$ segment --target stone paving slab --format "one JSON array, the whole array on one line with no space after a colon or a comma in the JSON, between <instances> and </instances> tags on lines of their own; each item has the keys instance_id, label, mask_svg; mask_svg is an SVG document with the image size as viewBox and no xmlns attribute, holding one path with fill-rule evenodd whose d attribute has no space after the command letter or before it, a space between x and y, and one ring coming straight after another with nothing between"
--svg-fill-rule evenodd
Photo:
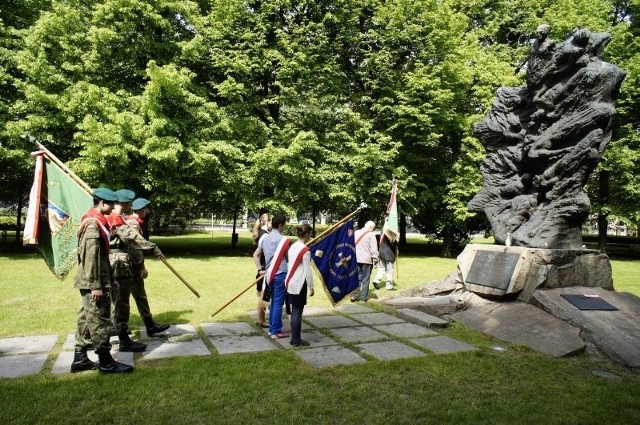
<instances>
[{"instance_id":1,"label":"stone paving slab","mask_svg":"<svg viewBox=\"0 0 640 425\"><path fill-rule=\"evenodd\" d=\"M62 350L74 350L75 344L75 334L68 334L62 347Z\"/></svg>"},{"instance_id":2,"label":"stone paving slab","mask_svg":"<svg viewBox=\"0 0 640 425\"><path fill-rule=\"evenodd\" d=\"M307 347L297 347L301 349L306 349L310 347L317 347L334 345L338 345L338 342L318 331L313 330L311 331L302 331L301 338L309 342L311 346ZM285 349L291 349L295 348L290 344L290 338L283 338L274 340L278 345Z\"/></svg>"},{"instance_id":3,"label":"stone paving slab","mask_svg":"<svg viewBox=\"0 0 640 425\"><path fill-rule=\"evenodd\" d=\"M415 309L407 308L402 308L397 310L398 317L399 317L409 322L419 325L441 327L445 327L448 325L448 321L439 318Z\"/></svg>"},{"instance_id":4,"label":"stone paving slab","mask_svg":"<svg viewBox=\"0 0 640 425\"><path fill-rule=\"evenodd\" d=\"M63 350L56 360L52 368L51 372L55 374L70 373L70 367L74 357L74 353L71 351L65 351ZM116 350L112 350L111 353L113 358L119 362L125 364L134 365L134 353L128 352L119 352ZM91 349L86 354L91 361L98 362L98 357Z\"/></svg>"},{"instance_id":5,"label":"stone paving slab","mask_svg":"<svg viewBox=\"0 0 640 425\"><path fill-rule=\"evenodd\" d=\"M222 322L218 323L201 323L200 326L204 333L208 336L218 336L239 335L256 333L260 331L260 328L251 325L245 322Z\"/></svg>"},{"instance_id":6,"label":"stone paving slab","mask_svg":"<svg viewBox=\"0 0 640 425\"><path fill-rule=\"evenodd\" d=\"M386 341L384 342L378 342L359 344L356 347L360 349L361 351L378 359L383 361L424 356L427 355L423 352L397 341Z\"/></svg>"},{"instance_id":7,"label":"stone paving slab","mask_svg":"<svg viewBox=\"0 0 640 425\"><path fill-rule=\"evenodd\" d=\"M56 360L52 368L52 373L57 374L66 373L70 373L70 367L74 357L74 353L70 351L62 351ZM90 360L97 362L97 355L90 351L86 353Z\"/></svg>"},{"instance_id":8,"label":"stone paving slab","mask_svg":"<svg viewBox=\"0 0 640 425\"><path fill-rule=\"evenodd\" d=\"M346 314L369 313L377 311L366 306L359 304L343 304L335 308L335 310L341 313Z\"/></svg>"},{"instance_id":9,"label":"stone paving slab","mask_svg":"<svg viewBox=\"0 0 640 425\"><path fill-rule=\"evenodd\" d=\"M435 332L385 313L373 312L370 308L359 305L346 305L338 315L327 309L315 311L318 315L303 316L302 337L312 344L308 347L300 347L293 352L311 367L316 368L363 363L368 360L361 354L366 354L380 360L391 360L428 355L424 352L402 343L393 338L412 338L411 343L435 352L452 352L473 350L477 348L448 337L432 336ZM265 330L244 322L223 322L219 323L204 323L199 325L219 354L254 353L286 349L292 349L289 337L278 340L271 339ZM172 325L162 338L145 338L146 330L141 327L141 335L148 348L140 355L128 352L119 352L117 342L112 349L112 356L120 362L133 365L134 359L138 361L183 356L205 356L213 353L198 334L196 326L189 324ZM24 376L41 373L49 352L55 347L57 336L23 337L2 339L5 355L0 355L0 377ZM51 370L53 374L69 373L74 354L75 334L67 334L62 349ZM345 347L340 343L357 343L358 353ZM97 361L97 357L91 349L87 354L92 361ZM290 329L290 323L286 318L283 322L285 331ZM44 350L38 354L26 354L33 350ZM357 321L341 314L352 314ZM367 322L373 326L365 326L360 322Z\"/></svg>"},{"instance_id":10,"label":"stone paving slab","mask_svg":"<svg viewBox=\"0 0 640 425\"><path fill-rule=\"evenodd\" d=\"M478 350L478 348L461 341L445 336L435 336L431 337L412 339L411 342L422 347L439 354L451 353Z\"/></svg>"},{"instance_id":11,"label":"stone paving slab","mask_svg":"<svg viewBox=\"0 0 640 425\"><path fill-rule=\"evenodd\" d=\"M405 338L410 338L427 336L438 335L437 333L431 330L421 326L411 323L392 323L394 324L389 324L374 326L374 328L378 330L386 333L396 337Z\"/></svg>"},{"instance_id":12,"label":"stone paving slab","mask_svg":"<svg viewBox=\"0 0 640 425\"><path fill-rule=\"evenodd\" d=\"M319 317L313 317L303 318L303 323L306 322L312 325L317 328L326 328L330 329L344 327L359 326L359 323L349 318L341 316L323 316Z\"/></svg>"},{"instance_id":13,"label":"stone paving slab","mask_svg":"<svg viewBox=\"0 0 640 425\"><path fill-rule=\"evenodd\" d=\"M286 320L283 323L282 331L285 332L290 333L291 329L290 321ZM303 333L307 330L311 330L315 329L311 327L303 321L301 325L301 330ZM270 337L268 328L262 328L263 333L266 337Z\"/></svg>"},{"instance_id":14,"label":"stone paving slab","mask_svg":"<svg viewBox=\"0 0 640 425\"><path fill-rule=\"evenodd\" d=\"M331 309L323 307L307 306L306 305L303 311L303 316L323 316L336 314Z\"/></svg>"},{"instance_id":15,"label":"stone paving slab","mask_svg":"<svg viewBox=\"0 0 640 425\"><path fill-rule=\"evenodd\" d=\"M142 360L148 360L184 356L200 356L209 355L210 352L202 340L196 339L197 340L172 342L154 341L149 343L146 350L142 354Z\"/></svg>"},{"instance_id":16,"label":"stone paving slab","mask_svg":"<svg viewBox=\"0 0 640 425\"><path fill-rule=\"evenodd\" d=\"M407 323L402 319L386 313L375 312L377 313L358 314L351 316L356 320L362 323L369 325L377 325L395 323Z\"/></svg>"},{"instance_id":17,"label":"stone paving slab","mask_svg":"<svg viewBox=\"0 0 640 425\"><path fill-rule=\"evenodd\" d=\"M51 350L57 341L57 335L44 335L42 336L31 336L7 338L0 339L0 355L10 355L47 352Z\"/></svg>"},{"instance_id":18,"label":"stone paving slab","mask_svg":"<svg viewBox=\"0 0 640 425\"><path fill-rule=\"evenodd\" d=\"M306 363L315 368L320 368L341 365L348 365L364 363L367 361L362 356L342 346L336 345L337 346L321 347L295 351L295 355L301 358Z\"/></svg>"},{"instance_id":19,"label":"stone paving slab","mask_svg":"<svg viewBox=\"0 0 640 425\"><path fill-rule=\"evenodd\" d=\"M36 354L23 354L11 356L0 357L0 378L12 378L38 374L42 369L48 357L48 353L40 353Z\"/></svg>"},{"instance_id":20,"label":"stone paving slab","mask_svg":"<svg viewBox=\"0 0 640 425\"><path fill-rule=\"evenodd\" d=\"M122 363L130 365L134 365L134 353L132 352L120 352L116 350L112 350L111 352L114 359L119 362ZM96 362L97 360L97 355L95 360Z\"/></svg>"},{"instance_id":21,"label":"stone paving slab","mask_svg":"<svg viewBox=\"0 0 640 425\"><path fill-rule=\"evenodd\" d=\"M379 332L378 331L367 326L355 326L357 327L339 328L329 330L330 333L335 336L346 342L352 343L363 342L368 342L389 339L389 336Z\"/></svg>"},{"instance_id":22,"label":"stone paving slab","mask_svg":"<svg viewBox=\"0 0 640 425\"><path fill-rule=\"evenodd\" d=\"M219 354L252 353L277 350L276 346L268 337L260 336L222 336L220 337L209 337L209 339Z\"/></svg>"},{"instance_id":23,"label":"stone paving slab","mask_svg":"<svg viewBox=\"0 0 640 425\"><path fill-rule=\"evenodd\" d=\"M164 338L169 338L182 337L190 334L195 337L199 337L194 324L177 324L177 325L173 325L166 331L162 333L156 335L152 337L149 337L146 332L146 328L142 325L139 329L140 340L145 340L145 344L148 341L160 340ZM137 338L131 337L135 340Z\"/></svg>"}]
</instances>

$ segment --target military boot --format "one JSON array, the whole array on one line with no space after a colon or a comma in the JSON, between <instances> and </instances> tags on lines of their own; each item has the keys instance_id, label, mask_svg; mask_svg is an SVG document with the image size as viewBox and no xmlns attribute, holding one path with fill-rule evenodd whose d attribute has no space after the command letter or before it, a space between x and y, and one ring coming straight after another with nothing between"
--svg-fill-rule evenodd
<instances>
[{"instance_id":1,"label":"military boot","mask_svg":"<svg viewBox=\"0 0 640 425\"><path fill-rule=\"evenodd\" d=\"M153 319L147 319L149 320L145 320L146 331L148 336L150 337L157 336L157 334L161 333L167 330L170 326L169 324L158 324L153 321Z\"/></svg>"},{"instance_id":2,"label":"military boot","mask_svg":"<svg viewBox=\"0 0 640 425\"><path fill-rule=\"evenodd\" d=\"M73 373L90 370L94 370L98 368L98 364L95 363L88 358L87 353L87 347L80 347L76 346L75 348L74 359L71 365L70 372Z\"/></svg>"},{"instance_id":3,"label":"military boot","mask_svg":"<svg viewBox=\"0 0 640 425\"><path fill-rule=\"evenodd\" d=\"M133 341L129 336L126 330L119 332L118 337L120 342L119 347L119 351L124 352L142 352L146 350L147 346L144 344Z\"/></svg>"},{"instance_id":4,"label":"military boot","mask_svg":"<svg viewBox=\"0 0 640 425\"><path fill-rule=\"evenodd\" d=\"M105 349L100 350L96 352L99 358L99 373L129 373L135 370L133 366L121 363L113 359L109 350Z\"/></svg>"}]
</instances>

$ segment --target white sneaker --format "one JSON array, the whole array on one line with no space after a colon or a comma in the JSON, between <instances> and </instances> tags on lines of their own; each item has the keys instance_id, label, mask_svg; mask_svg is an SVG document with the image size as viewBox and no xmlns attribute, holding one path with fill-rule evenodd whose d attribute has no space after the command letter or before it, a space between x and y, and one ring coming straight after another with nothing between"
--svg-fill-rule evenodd
<instances>
[{"instance_id":1,"label":"white sneaker","mask_svg":"<svg viewBox=\"0 0 640 425\"><path fill-rule=\"evenodd\" d=\"M393 290L394 288L393 284L391 282L387 282L385 288L387 290Z\"/></svg>"}]
</instances>

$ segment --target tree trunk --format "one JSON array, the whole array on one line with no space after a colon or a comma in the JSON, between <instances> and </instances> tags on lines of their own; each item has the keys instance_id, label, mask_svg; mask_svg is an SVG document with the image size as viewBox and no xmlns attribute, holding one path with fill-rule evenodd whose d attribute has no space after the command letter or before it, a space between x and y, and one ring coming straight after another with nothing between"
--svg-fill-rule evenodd
<instances>
[{"instance_id":1,"label":"tree trunk","mask_svg":"<svg viewBox=\"0 0 640 425\"><path fill-rule=\"evenodd\" d=\"M601 251L606 252L607 234L608 223L607 216L603 214L598 214L597 220L598 226L598 249Z\"/></svg>"},{"instance_id":2,"label":"tree trunk","mask_svg":"<svg viewBox=\"0 0 640 425\"><path fill-rule=\"evenodd\" d=\"M23 207L21 192L20 190L20 195L18 196L17 213L16 232L15 241L15 245L18 246L20 245L21 236L22 207Z\"/></svg>"},{"instance_id":3,"label":"tree trunk","mask_svg":"<svg viewBox=\"0 0 640 425\"><path fill-rule=\"evenodd\" d=\"M449 258L453 257L454 241L454 232L452 228L447 226L443 231L443 243L441 253L441 257Z\"/></svg>"},{"instance_id":4,"label":"tree trunk","mask_svg":"<svg viewBox=\"0 0 640 425\"><path fill-rule=\"evenodd\" d=\"M238 214L237 210L238 209L234 210L233 223L232 231L231 246L233 248L235 248L238 242L238 235L236 232L237 214Z\"/></svg>"},{"instance_id":5,"label":"tree trunk","mask_svg":"<svg viewBox=\"0 0 640 425\"><path fill-rule=\"evenodd\" d=\"M406 216L404 213L400 213L399 218L399 228L400 236L399 245L404 246L406 246L407 242L406 235L406 226L407 228Z\"/></svg>"},{"instance_id":6,"label":"tree trunk","mask_svg":"<svg viewBox=\"0 0 640 425\"><path fill-rule=\"evenodd\" d=\"M598 215L598 249L601 251L606 252L607 235L608 222L606 213L600 212ZM599 174L599 201L601 209L607 204L609 192L609 172L603 169Z\"/></svg>"}]
</instances>

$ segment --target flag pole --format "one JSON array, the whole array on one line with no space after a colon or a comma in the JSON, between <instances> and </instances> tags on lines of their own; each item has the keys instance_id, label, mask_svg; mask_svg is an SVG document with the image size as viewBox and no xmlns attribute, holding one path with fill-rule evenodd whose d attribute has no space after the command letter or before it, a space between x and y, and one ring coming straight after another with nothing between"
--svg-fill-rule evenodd
<instances>
[{"instance_id":1,"label":"flag pole","mask_svg":"<svg viewBox=\"0 0 640 425\"><path fill-rule=\"evenodd\" d=\"M174 268L166 259L161 257L160 259L178 278L200 299L200 295L197 290L194 289Z\"/></svg>"},{"instance_id":2,"label":"flag pole","mask_svg":"<svg viewBox=\"0 0 640 425\"><path fill-rule=\"evenodd\" d=\"M325 238L329 234L337 228L352 218L367 206L363 201L357 209L337 222L332 225L324 231L319 235L305 244L308 246L314 244ZM215 311L211 316L212 317L216 315L245 293L255 285L263 276L257 278L248 286L226 303Z\"/></svg>"},{"instance_id":3,"label":"flag pole","mask_svg":"<svg viewBox=\"0 0 640 425\"><path fill-rule=\"evenodd\" d=\"M257 277L253 282L239 293L226 303L215 311L211 316L212 317L216 315L241 296L254 286L258 281L264 277L264 275Z\"/></svg>"},{"instance_id":4,"label":"flag pole","mask_svg":"<svg viewBox=\"0 0 640 425\"><path fill-rule=\"evenodd\" d=\"M351 219L363 209L367 207L367 206L363 201L357 209L340 220L328 228L319 235L307 242L305 246L310 246L320 241L334 231L335 229Z\"/></svg>"},{"instance_id":5,"label":"flag pole","mask_svg":"<svg viewBox=\"0 0 640 425\"><path fill-rule=\"evenodd\" d=\"M81 187L91 196L93 196L93 190L78 176L43 145L32 136L29 137L31 142L37 145L39 149L45 153L48 158L67 174ZM198 297L200 297L199 293L164 259L160 259L169 269L173 274L177 277Z\"/></svg>"},{"instance_id":6,"label":"flag pole","mask_svg":"<svg viewBox=\"0 0 640 425\"><path fill-rule=\"evenodd\" d=\"M35 137L30 136L30 141L37 145L40 150L44 151L49 159L53 162L72 178L75 182L85 190L88 194L92 196L93 192L91 188L79 177L43 145L34 138Z\"/></svg>"}]
</instances>

